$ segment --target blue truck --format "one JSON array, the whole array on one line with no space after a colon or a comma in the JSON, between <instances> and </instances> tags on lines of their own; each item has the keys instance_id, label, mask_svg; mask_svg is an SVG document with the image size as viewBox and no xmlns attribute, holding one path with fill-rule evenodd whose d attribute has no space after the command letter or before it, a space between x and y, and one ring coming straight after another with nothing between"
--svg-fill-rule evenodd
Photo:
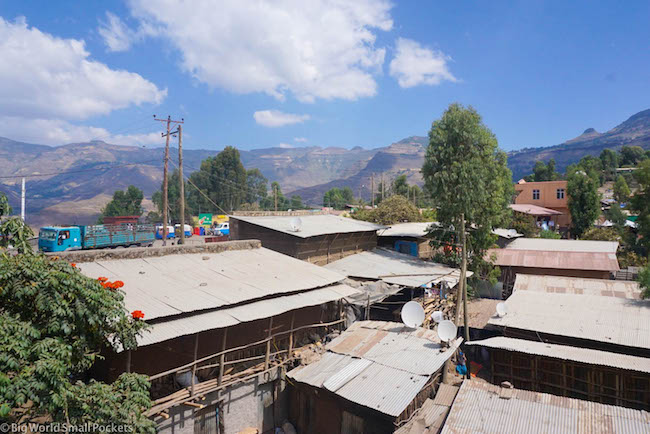
<instances>
[{"instance_id":1,"label":"blue truck","mask_svg":"<svg viewBox=\"0 0 650 434\"><path fill-rule=\"evenodd\" d=\"M155 238L154 227L150 225L121 225L97 225L51 226L40 228L38 246L42 252L60 252L70 250L92 249L136 246L148 246L153 244Z\"/></svg>"}]
</instances>

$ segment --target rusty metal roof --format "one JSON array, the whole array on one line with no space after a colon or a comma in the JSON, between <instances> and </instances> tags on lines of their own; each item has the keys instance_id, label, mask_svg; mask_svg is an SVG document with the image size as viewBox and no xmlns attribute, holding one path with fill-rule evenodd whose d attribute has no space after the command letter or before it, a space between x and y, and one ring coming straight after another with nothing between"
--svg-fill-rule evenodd
<instances>
[{"instance_id":1,"label":"rusty metal roof","mask_svg":"<svg viewBox=\"0 0 650 434\"><path fill-rule=\"evenodd\" d=\"M543 251L566 252L579 252L602 253L616 253L619 245L617 241L570 240L562 239L529 238L518 238L507 245L504 249L515 250L532 250Z\"/></svg>"},{"instance_id":2,"label":"rusty metal roof","mask_svg":"<svg viewBox=\"0 0 650 434\"><path fill-rule=\"evenodd\" d=\"M407 423L394 432L396 434L438 434L442 428L445 420L452 404L458 392L459 387L441 383L440 384L434 399L428 398L422 406L412 417Z\"/></svg>"},{"instance_id":3,"label":"rusty metal roof","mask_svg":"<svg viewBox=\"0 0 650 434\"><path fill-rule=\"evenodd\" d=\"M590 340L646 349L650 349L650 300L639 300L624 291L615 291L611 288L599 291L599 286L604 281L596 279L561 278L557 280L535 276L523 277L518 274L519 283L511 296L506 300L507 314L502 317L492 317L487 324ZM534 283L529 290L522 282L534 282L536 278L541 280L540 287ZM559 285L562 280L566 282L564 287L551 285ZM576 285L579 280L586 281ZM545 281L549 286L542 286Z\"/></svg>"},{"instance_id":4,"label":"rusty metal roof","mask_svg":"<svg viewBox=\"0 0 650 434\"><path fill-rule=\"evenodd\" d=\"M620 269L615 253L589 252L527 250L505 248L503 249L489 249L486 254L486 260L493 261L494 265L503 266L554 269L577 270L606 271L617 271Z\"/></svg>"},{"instance_id":5,"label":"rusty metal roof","mask_svg":"<svg viewBox=\"0 0 650 434\"><path fill-rule=\"evenodd\" d=\"M448 416L441 434L476 433L488 434L551 433L627 434L648 432L650 424L650 415L647 411L631 409L547 394L516 389L506 389L477 380L464 380Z\"/></svg>"},{"instance_id":6,"label":"rusty metal roof","mask_svg":"<svg viewBox=\"0 0 650 434\"><path fill-rule=\"evenodd\" d=\"M591 295L625 298L637 300L641 298L641 291L638 282L633 281L598 279L567 277L561 276L517 274L514 286L513 291L525 290L548 293L561 293Z\"/></svg>"},{"instance_id":7,"label":"rusty metal roof","mask_svg":"<svg viewBox=\"0 0 650 434\"><path fill-rule=\"evenodd\" d=\"M448 348L442 349L436 332L422 328L410 329L400 323L376 321L362 321L354 324L326 346L327 351L319 361L292 370L286 375L291 379L317 387L327 389L345 399L395 417L401 414L429 380L431 375L438 371L461 343L463 338L459 338Z\"/></svg>"},{"instance_id":8,"label":"rusty metal roof","mask_svg":"<svg viewBox=\"0 0 650 434\"><path fill-rule=\"evenodd\" d=\"M496 348L520 353L536 355L557 359L574 361L592 365L598 365L640 372L650 373L650 358L647 358L571 346L545 343L546 342L533 341L500 336L477 341L466 342L465 345L474 345L491 348Z\"/></svg>"},{"instance_id":9,"label":"rusty metal roof","mask_svg":"<svg viewBox=\"0 0 650 434\"><path fill-rule=\"evenodd\" d=\"M563 213L552 209L530 204L510 204L509 206L513 211L531 215L538 216L543 216L562 215Z\"/></svg>"}]
</instances>

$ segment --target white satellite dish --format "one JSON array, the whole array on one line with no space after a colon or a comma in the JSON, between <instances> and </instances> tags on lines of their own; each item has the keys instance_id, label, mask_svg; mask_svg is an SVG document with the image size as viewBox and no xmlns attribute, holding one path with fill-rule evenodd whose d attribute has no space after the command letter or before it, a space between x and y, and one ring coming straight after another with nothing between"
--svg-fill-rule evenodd
<instances>
[{"instance_id":1,"label":"white satellite dish","mask_svg":"<svg viewBox=\"0 0 650 434\"><path fill-rule=\"evenodd\" d=\"M447 342L451 340L456 337L457 333L457 327L452 321L448 320L442 320L438 325L437 331L439 337L441 341Z\"/></svg>"},{"instance_id":2,"label":"white satellite dish","mask_svg":"<svg viewBox=\"0 0 650 434\"><path fill-rule=\"evenodd\" d=\"M290 222L290 226L292 231L297 232L301 231L302 227L302 220L298 217L294 217L296 218L292 218Z\"/></svg>"},{"instance_id":3,"label":"white satellite dish","mask_svg":"<svg viewBox=\"0 0 650 434\"><path fill-rule=\"evenodd\" d=\"M505 303L503 302L501 302L496 305L496 311L498 316L500 317L504 317L507 313L507 308Z\"/></svg>"},{"instance_id":4,"label":"white satellite dish","mask_svg":"<svg viewBox=\"0 0 650 434\"><path fill-rule=\"evenodd\" d=\"M401 314L401 318L403 322L407 327L412 328L417 328L423 323L425 318L425 314L424 310L421 305L417 302L413 301L409 301L402 307Z\"/></svg>"},{"instance_id":5,"label":"white satellite dish","mask_svg":"<svg viewBox=\"0 0 650 434\"><path fill-rule=\"evenodd\" d=\"M439 323L444 320L444 315L442 311L434 311L432 315L432 319L437 323Z\"/></svg>"}]
</instances>

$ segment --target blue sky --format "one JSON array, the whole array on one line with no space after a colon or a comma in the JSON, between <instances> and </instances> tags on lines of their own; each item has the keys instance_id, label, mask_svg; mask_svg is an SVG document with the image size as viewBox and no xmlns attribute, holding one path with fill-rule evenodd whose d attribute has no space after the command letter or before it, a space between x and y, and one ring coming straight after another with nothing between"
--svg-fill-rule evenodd
<instances>
[{"instance_id":1,"label":"blue sky","mask_svg":"<svg viewBox=\"0 0 650 434\"><path fill-rule=\"evenodd\" d=\"M650 2L525 1L393 2L361 0L352 5L335 0L255 2L195 0L188 6L169 1L86 2L60 0L56 2L0 2L0 54L5 61L0 66L0 136L35 143L58 144L96 139L114 143L160 146L160 124L152 121L151 114L185 119L185 147L219 149L228 144L247 149L275 146L383 146L411 135L425 135L451 101L476 107L505 150L557 144L576 136L589 126L605 132L638 111L650 108Z\"/></svg>"}]
</instances>

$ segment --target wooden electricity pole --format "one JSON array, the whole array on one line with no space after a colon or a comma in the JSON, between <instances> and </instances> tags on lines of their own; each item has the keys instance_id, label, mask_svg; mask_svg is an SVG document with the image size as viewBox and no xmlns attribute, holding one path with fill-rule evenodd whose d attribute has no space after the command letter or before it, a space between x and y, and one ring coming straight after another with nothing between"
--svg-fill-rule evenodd
<instances>
[{"instance_id":1,"label":"wooden electricity pole","mask_svg":"<svg viewBox=\"0 0 650 434\"><path fill-rule=\"evenodd\" d=\"M465 342L469 342L468 310L467 309L467 281L466 277L467 269L467 253L466 236L465 219L464 212L461 216L461 232L462 254L461 273L461 277L463 293L463 312L464 328Z\"/></svg>"},{"instance_id":2,"label":"wooden electricity pole","mask_svg":"<svg viewBox=\"0 0 650 434\"><path fill-rule=\"evenodd\" d=\"M184 122L171 120L170 116L166 119L155 119L156 115L154 115L154 120L164 122L166 122L166 132L161 135L166 138L164 158L163 188L162 196L163 208L163 233L162 231L163 246L166 246L168 218L168 174L169 152L169 136L177 132L170 132L170 123L181 124Z\"/></svg>"},{"instance_id":3,"label":"wooden electricity pole","mask_svg":"<svg viewBox=\"0 0 650 434\"><path fill-rule=\"evenodd\" d=\"M371 198L372 208L374 208L375 201L374 190L374 173L372 173L371 176Z\"/></svg>"},{"instance_id":4,"label":"wooden electricity pole","mask_svg":"<svg viewBox=\"0 0 650 434\"><path fill-rule=\"evenodd\" d=\"M179 176L180 214L181 233L180 244L185 244L185 214L184 216L185 210L184 183L183 170L182 143L182 125L178 125L178 149L179 155L178 157L179 161L178 165L179 169Z\"/></svg>"}]
</instances>

